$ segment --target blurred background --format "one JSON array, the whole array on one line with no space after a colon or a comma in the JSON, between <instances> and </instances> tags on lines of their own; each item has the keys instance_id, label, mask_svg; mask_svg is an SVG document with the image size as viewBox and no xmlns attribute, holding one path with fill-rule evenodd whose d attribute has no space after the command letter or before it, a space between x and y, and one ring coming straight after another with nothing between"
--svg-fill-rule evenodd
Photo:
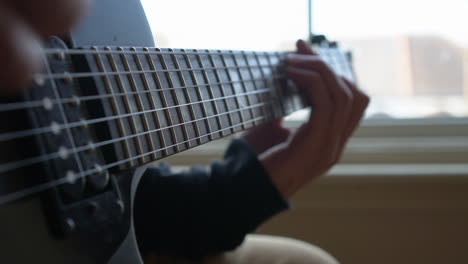
<instances>
[{"instance_id":1,"label":"blurred background","mask_svg":"<svg viewBox=\"0 0 468 264\"><path fill-rule=\"evenodd\" d=\"M468 0L396 0L390 1L376 0L313 0L312 27L313 32L327 35L329 39L340 41L342 47L351 50L354 56L354 63L360 86L374 98L367 115L380 117L385 116L402 118L452 116L468 116L468 29L464 25L468 25ZM272 50L294 50L294 40L307 37L308 25L308 0L277 1L259 0L218 1L214 0L188 1L181 0L169 1L153 1L143 0L158 46L165 47Z\"/></svg>"},{"instance_id":2,"label":"blurred background","mask_svg":"<svg viewBox=\"0 0 468 264\"><path fill-rule=\"evenodd\" d=\"M468 0L312 0L312 31L339 42L341 48L351 50L358 83L372 98L365 120L350 142L340 163L325 176L309 185L293 198L293 209L273 219L260 228L258 232L291 236L311 242L328 250L343 263L468 263L468 27ZM153 31L156 43L158 47L265 50L294 50L294 41L299 38L307 38L309 26L307 0L278 1L274 0L197 0L174 0L168 1L142 0ZM229 139L222 139L166 159L179 170L195 164L206 164L220 157ZM293 127L299 125L308 113L304 111L287 118L285 125Z\"/></svg>"}]
</instances>

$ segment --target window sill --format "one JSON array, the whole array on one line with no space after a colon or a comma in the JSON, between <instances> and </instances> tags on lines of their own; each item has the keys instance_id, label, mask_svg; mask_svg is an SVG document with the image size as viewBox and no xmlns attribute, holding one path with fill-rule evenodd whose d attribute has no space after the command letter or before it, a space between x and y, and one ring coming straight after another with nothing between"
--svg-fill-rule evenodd
<instances>
[{"instance_id":1,"label":"window sill","mask_svg":"<svg viewBox=\"0 0 468 264\"><path fill-rule=\"evenodd\" d=\"M396 170L400 167L405 168L437 168L448 171L460 165L468 164L468 118L453 118L437 119L380 120L365 120L350 140L340 162L340 166L347 166L352 169L354 164L359 168L373 166L380 169ZM221 139L165 159L165 161L177 166L187 166L195 164L208 164L213 160L221 158L230 139ZM301 123L296 121L287 121L286 125L293 128Z\"/></svg>"}]
</instances>

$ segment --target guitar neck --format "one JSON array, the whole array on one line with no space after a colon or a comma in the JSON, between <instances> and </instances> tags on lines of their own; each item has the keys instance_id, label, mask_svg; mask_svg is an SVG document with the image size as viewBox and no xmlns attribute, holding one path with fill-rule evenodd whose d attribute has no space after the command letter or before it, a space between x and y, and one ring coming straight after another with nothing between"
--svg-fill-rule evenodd
<instances>
[{"instance_id":1,"label":"guitar neck","mask_svg":"<svg viewBox=\"0 0 468 264\"><path fill-rule=\"evenodd\" d=\"M83 91L87 95L108 95L101 99L99 105L101 116L91 116L95 118L109 117L105 123L109 132L99 140L121 139L107 146L116 161L129 160L118 165L120 169L135 167L235 133L286 115L303 108L307 105L299 89L286 78L282 64L287 52L228 51L210 50L113 47L93 47L80 50L78 54L83 55L91 73L87 79L91 79L96 89L91 92ZM322 56L336 71L351 78L352 72L344 56L337 56L326 49L321 49ZM102 130L102 126L94 130Z\"/></svg>"}]
</instances>

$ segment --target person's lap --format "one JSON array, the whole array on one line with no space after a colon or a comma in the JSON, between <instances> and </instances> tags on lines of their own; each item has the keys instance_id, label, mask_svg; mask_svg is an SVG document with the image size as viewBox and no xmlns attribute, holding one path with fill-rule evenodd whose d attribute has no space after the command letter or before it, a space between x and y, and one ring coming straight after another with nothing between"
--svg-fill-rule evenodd
<instances>
[{"instance_id":1,"label":"person's lap","mask_svg":"<svg viewBox=\"0 0 468 264\"><path fill-rule=\"evenodd\" d=\"M233 251L206 258L201 261L191 261L171 256L160 256L154 255L147 258L145 264L281 264L336 264L339 262L327 252L311 244L294 239L282 237L262 235L249 235L240 247Z\"/></svg>"}]
</instances>

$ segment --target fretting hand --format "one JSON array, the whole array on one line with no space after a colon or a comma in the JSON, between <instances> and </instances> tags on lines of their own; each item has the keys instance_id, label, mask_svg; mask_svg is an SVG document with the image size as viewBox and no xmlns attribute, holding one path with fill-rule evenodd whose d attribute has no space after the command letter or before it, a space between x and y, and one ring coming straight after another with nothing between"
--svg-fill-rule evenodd
<instances>
[{"instance_id":1,"label":"fretting hand","mask_svg":"<svg viewBox=\"0 0 468 264\"><path fill-rule=\"evenodd\" d=\"M259 159L268 172L273 182L285 198L289 197L293 194L302 186L311 180L323 174L337 163L349 138L358 125L369 102L369 97L361 91L352 83L343 78L336 75L309 47L304 41L297 41L298 54L292 54L287 59L287 71L288 77L304 90L313 110L308 121L294 132L281 126L281 120L277 120L250 130L245 133L243 137L254 149L259 155Z\"/></svg>"}]
</instances>

